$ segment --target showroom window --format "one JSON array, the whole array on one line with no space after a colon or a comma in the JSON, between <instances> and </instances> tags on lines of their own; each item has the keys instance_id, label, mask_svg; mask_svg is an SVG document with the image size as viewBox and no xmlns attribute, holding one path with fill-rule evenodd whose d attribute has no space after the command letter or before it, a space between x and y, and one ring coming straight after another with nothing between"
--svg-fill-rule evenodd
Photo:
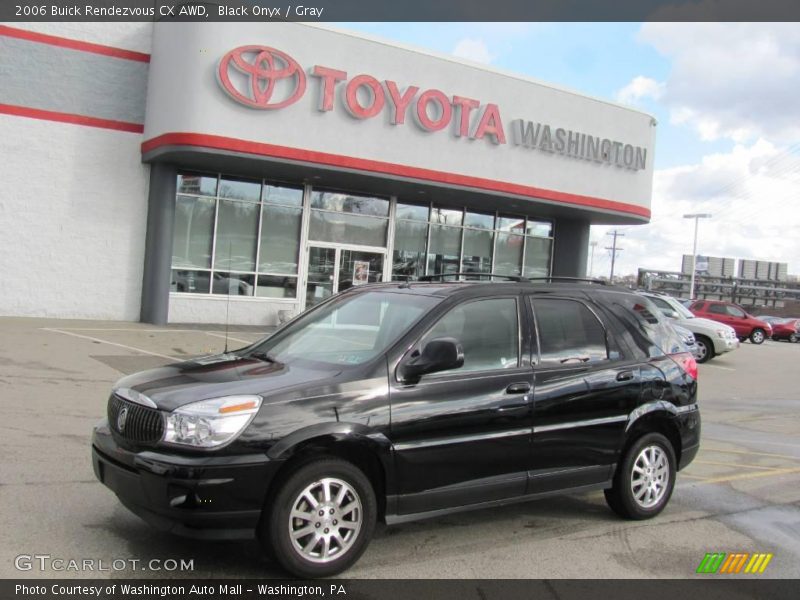
<instances>
[{"instance_id":1,"label":"showroom window","mask_svg":"<svg viewBox=\"0 0 800 600\"><path fill-rule=\"evenodd\" d=\"M552 251L553 224L547 221L515 216L432 205L417 205L398 202L396 212L392 279L404 281L428 274L449 273L492 273L533 277L549 275Z\"/></svg>"},{"instance_id":2,"label":"showroom window","mask_svg":"<svg viewBox=\"0 0 800 600\"><path fill-rule=\"evenodd\" d=\"M221 176L186 173L178 175L172 265L171 291L180 293L233 295L281 298L295 298L297 294L298 262L302 217L303 189L259 180Z\"/></svg>"},{"instance_id":3,"label":"showroom window","mask_svg":"<svg viewBox=\"0 0 800 600\"><path fill-rule=\"evenodd\" d=\"M309 231L309 239L315 241L345 244L355 244L385 248L389 217L389 200L381 198L362 196L339 192L314 190L311 194L311 209Z\"/></svg>"}]
</instances>

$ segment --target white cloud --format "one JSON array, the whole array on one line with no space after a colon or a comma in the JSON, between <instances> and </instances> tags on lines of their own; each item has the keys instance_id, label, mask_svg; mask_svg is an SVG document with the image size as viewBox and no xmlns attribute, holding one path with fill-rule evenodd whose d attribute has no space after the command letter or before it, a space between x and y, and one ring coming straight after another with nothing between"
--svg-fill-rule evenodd
<instances>
[{"instance_id":1,"label":"white cloud","mask_svg":"<svg viewBox=\"0 0 800 600\"><path fill-rule=\"evenodd\" d=\"M495 56L490 53L486 42L481 39L475 38L462 38L457 42L452 54L458 57L480 63L489 64L494 60Z\"/></svg>"},{"instance_id":2,"label":"white cloud","mask_svg":"<svg viewBox=\"0 0 800 600\"><path fill-rule=\"evenodd\" d=\"M761 137L781 142L800 140L800 104L796 98L800 83L800 23L661 23L651 22L643 25L639 33L639 40L650 44L663 55L671 59L672 69L663 89L662 101L671 109L671 122L687 124L695 128L703 140L730 139L738 143L751 142Z\"/></svg>"},{"instance_id":3,"label":"white cloud","mask_svg":"<svg viewBox=\"0 0 800 600\"><path fill-rule=\"evenodd\" d=\"M693 237L693 222L683 218L684 213L709 212L714 217L701 221L698 239L698 253L703 255L789 262L789 273L800 272L800 238L790 233L800 215L800 155L791 152L792 147L780 147L762 139L748 145L738 144L729 152L705 156L699 164L655 171L651 223L643 226L617 227L626 235L617 242L624 249L618 256L616 275L636 274L638 267L672 271L680 271L682 255L691 253ZM594 275L608 274L610 261L603 246L610 245L611 237L604 234L613 227L594 227L592 237L600 242L595 252Z\"/></svg>"},{"instance_id":4,"label":"white cloud","mask_svg":"<svg viewBox=\"0 0 800 600\"><path fill-rule=\"evenodd\" d=\"M664 84L646 76L638 76L634 78L625 86L618 91L616 97L617 101L624 104L636 104L643 99L650 98L657 100L663 95L664 88Z\"/></svg>"}]
</instances>

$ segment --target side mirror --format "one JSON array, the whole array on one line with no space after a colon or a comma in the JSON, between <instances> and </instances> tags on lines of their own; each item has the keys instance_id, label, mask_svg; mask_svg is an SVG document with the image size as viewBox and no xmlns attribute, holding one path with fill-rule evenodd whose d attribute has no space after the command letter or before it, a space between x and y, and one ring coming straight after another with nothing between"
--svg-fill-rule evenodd
<instances>
[{"instance_id":1,"label":"side mirror","mask_svg":"<svg viewBox=\"0 0 800 600\"><path fill-rule=\"evenodd\" d=\"M398 369L401 381L407 382L419 379L422 375L461 367L464 363L463 347L455 338L445 337L429 341L421 351L414 351L409 359L402 363Z\"/></svg>"},{"instance_id":2,"label":"side mirror","mask_svg":"<svg viewBox=\"0 0 800 600\"><path fill-rule=\"evenodd\" d=\"M668 318L675 319L679 319L679 316L677 312L673 310L669 309L665 309L663 312Z\"/></svg>"}]
</instances>

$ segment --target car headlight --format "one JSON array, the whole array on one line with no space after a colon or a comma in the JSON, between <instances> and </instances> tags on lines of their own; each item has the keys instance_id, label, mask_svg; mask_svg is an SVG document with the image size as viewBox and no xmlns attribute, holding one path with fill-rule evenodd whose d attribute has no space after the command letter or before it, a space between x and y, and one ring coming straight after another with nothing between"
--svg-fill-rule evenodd
<instances>
[{"instance_id":1,"label":"car headlight","mask_svg":"<svg viewBox=\"0 0 800 600\"><path fill-rule=\"evenodd\" d=\"M725 331L727 330L719 329L715 331L715 332L717 336L723 339L727 337L729 337L727 332Z\"/></svg>"},{"instance_id":2,"label":"car headlight","mask_svg":"<svg viewBox=\"0 0 800 600\"><path fill-rule=\"evenodd\" d=\"M180 407L167 416L167 424L164 442L200 448L213 448L221 446L231 441L247 427L261 406L262 398L256 395L237 395L199 401Z\"/></svg>"}]
</instances>

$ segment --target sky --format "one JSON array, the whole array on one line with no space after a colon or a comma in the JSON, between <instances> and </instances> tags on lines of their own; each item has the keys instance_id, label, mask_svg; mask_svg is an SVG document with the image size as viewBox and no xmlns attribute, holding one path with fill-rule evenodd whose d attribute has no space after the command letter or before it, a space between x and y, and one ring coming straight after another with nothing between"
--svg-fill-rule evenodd
<instances>
[{"instance_id":1,"label":"sky","mask_svg":"<svg viewBox=\"0 0 800 600\"><path fill-rule=\"evenodd\" d=\"M609 275L611 228L621 231L615 275L635 274L638 268L680 271L682 255L692 251L694 221L682 217L689 213L710 213L713 217L699 222L698 255L753 259L787 262L790 274L800 274L800 23L779 23L341 23L341 27L519 73L582 93L635 107L654 115L658 122L656 141L651 223L644 225L592 228L591 240L596 242L591 276Z\"/></svg>"}]
</instances>

